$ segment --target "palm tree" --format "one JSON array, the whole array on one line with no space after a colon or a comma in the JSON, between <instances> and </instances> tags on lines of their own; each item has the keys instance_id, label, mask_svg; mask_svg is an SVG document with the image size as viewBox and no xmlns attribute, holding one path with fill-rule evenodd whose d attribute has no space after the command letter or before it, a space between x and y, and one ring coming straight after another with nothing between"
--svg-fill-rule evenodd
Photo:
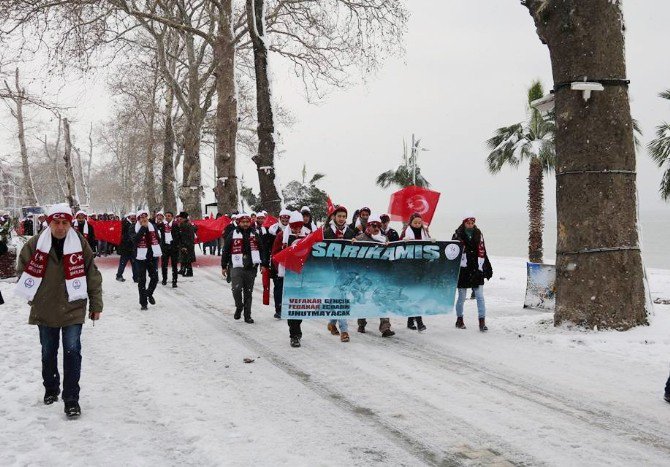
<instances>
[{"instance_id":1,"label":"palm tree","mask_svg":"<svg viewBox=\"0 0 670 467\"><path fill-rule=\"evenodd\" d=\"M656 138L649 143L648 148L651 157L655 161L659 168L665 167L665 171L662 178L659 191L663 199L667 201L670 200L670 124L664 122L656 128ZM670 100L670 89L658 94L662 98Z\"/></svg>"},{"instance_id":2,"label":"palm tree","mask_svg":"<svg viewBox=\"0 0 670 467\"><path fill-rule=\"evenodd\" d=\"M487 158L488 170L494 174L498 173L504 166L509 165L516 168L524 161L529 160L528 190L529 234L529 262L539 263L543 262L543 241L542 237L544 226L543 177L545 173L549 173L555 167L555 146L554 142L555 122L553 114L544 115L529 104L545 95L540 81L534 81L528 91L528 117L526 121L496 130L495 135L487 141L487 145L491 152Z\"/></svg>"},{"instance_id":3,"label":"palm tree","mask_svg":"<svg viewBox=\"0 0 670 467\"><path fill-rule=\"evenodd\" d=\"M376 180L376 184L383 188L387 188L392 185L402 188L414 185L421 187L429 187L430 183L422 176L420 168L418 166L418 151L427 151L427 149L419 147L421 139L415 139L413 134L412 139L412 146L410 155L407 154L407 145L403 139L403 162L396 170L389 170L379 175Z\"/></svg>"}]
</instances>

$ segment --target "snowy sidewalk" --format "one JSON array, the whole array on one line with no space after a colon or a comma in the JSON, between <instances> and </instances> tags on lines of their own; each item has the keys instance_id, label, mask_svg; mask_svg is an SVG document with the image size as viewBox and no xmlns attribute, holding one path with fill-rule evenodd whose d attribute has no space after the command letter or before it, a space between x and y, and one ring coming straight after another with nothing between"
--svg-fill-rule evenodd
<instances>
[{"instance_id":1,"label":"snowy sidewalk","mask_svg":"<svg viewBox=\"0 0 670 467\"><path fill-rule=\"evenodd\" d=\"M514 258L494 258L495 278L485 286L491 332L483 335L476 330L474 302L466 303L466 331L454 329L454 316L426 318L427 334L407 330L402 319L391 319L397 334L393 339L381 339L372 321L367 335L357 334L352 320L352 341L345 345L327 332L324 321L303 321L303 348L290 349L286 322L273 320L271 307L263 307L257 291L253 326L234 320L230 288L221 277L215 258L207 258L213 265L194 269L196 277L183 279L177 289L159 286L155 296L158 304L140 313L135 283L116 283L111 260L101 261L105 293L105 312L94 328L88 321L83 332L82 417L75 421L65 421L61 403L48 407L42 404L38 329L27 324L28 307L10 293L12 283L0 283L7 304L0 306L0 421L0 464L99 465L367 465L374 464L409 465L668 465L670 454L670 406L660 399L670 360L670 305L657 305L652 325L625 333L568 331L551 326L551 315L522 309L526 263ZM653 297L670 298L670 271L650 271Z\"/></svg>"}]
</instances>

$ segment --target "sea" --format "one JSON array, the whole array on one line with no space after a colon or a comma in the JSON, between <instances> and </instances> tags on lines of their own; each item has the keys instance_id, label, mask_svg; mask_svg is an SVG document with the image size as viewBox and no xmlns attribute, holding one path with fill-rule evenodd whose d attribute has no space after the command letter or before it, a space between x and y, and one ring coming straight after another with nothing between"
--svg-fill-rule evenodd
<instances>
[{"instance_id":1,"label":"sea","mask_svg":"<svg viewBox=\"0 0 670 467\"><path fill-rule=\"evenodd\" d=\"M477 224L484 235L489 256L519 257L527 259L528 251L528 215L524 213L478 213ZM667 212L643 211L640 215L642 235L642 254L645 267L670 270L670 219ZM555 216L547 216L543 235L544 257L544 263L554 263L555 257L557 232ZM435 222L430 229L431 235L438 239L450 239L459 222L455 221L453 226Z\"/></svg>"}]
</instances>

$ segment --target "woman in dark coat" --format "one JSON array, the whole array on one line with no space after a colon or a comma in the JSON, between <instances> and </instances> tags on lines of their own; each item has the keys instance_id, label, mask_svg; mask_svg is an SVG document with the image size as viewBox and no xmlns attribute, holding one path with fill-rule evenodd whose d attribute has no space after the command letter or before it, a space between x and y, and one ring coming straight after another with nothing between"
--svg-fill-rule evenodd
<instances>
[{"instance_id":1,"label":"woman in dark coat","mask_svg":"<svg viewBox=\"0 0 670 467\"><path fill-rule=\"evenodd\" d=\"M195 252L195 238L197 227L190 222L188 213L184 212L181 212L178 217L182 220L179 224L180 255L181 273L186 277L193 277L192 263L196 261Z\"/></svg>"},{"instance_id":2,"label":"woman in dark coat","mask_svg":"<svg viewBox=\"0 0 670 467\"><path fill-rule=\"evenodd\" d=\"M492 267L488 258L482 232L477 228L475 216L467 214L453 236L453 240L459 240L463 248L458 286L456 309L457 316L456 327L462 329L466 328L463 319L464 304L467 294L467 289L472 288L474 291L478 309L479 329L483 332L488 330L485 321L486 310L483 291L484 279L489 280L492 276Z\"/></svg>"}]
</instances>

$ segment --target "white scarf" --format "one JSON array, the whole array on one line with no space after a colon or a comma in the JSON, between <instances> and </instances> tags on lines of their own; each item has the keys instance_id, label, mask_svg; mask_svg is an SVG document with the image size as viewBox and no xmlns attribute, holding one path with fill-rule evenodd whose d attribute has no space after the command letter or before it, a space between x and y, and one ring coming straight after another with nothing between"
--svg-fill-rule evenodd
<instances>
[{"instance_id":1,"label":"white scarf","mask_svg":"<svg viewBox=\"0 0 670 467\"><path fill-rule=\"evenodd\" d=\"M85 239L89 240L89 225L88 221L84 220L84 224L83 229L81 232ZM75 222L77 226L77 231L79 228L79 223L80 222L76 221Z\"/></svg>"},{"instance_id":2,"label":"white scarf","mask_svg":"<svg viewBox=\"0 0 670 467\"><path fill-rule=\"evenodd\" d=\"M405 229L403 239L406 240L416 240L414 233L411 227L407 226ZM431 240L431 238L426 228L422 226L422 238L419 240Z\"/></svg>"},{"instance_id":3,"label":"white scarf","mask_svg":"<svg viewBox=\"0 0 670 467\"><path fill-rule=\"evenodd\" d=\"M277 275L282 278L286 276L285 275L286 270L284 265L280 263L279 262L277 269ZM298 242L304 238L303 231L305 230L301 230L301 235L296 238L292 243L293 244L297 242ZM291 246L286 243L286 244L284 248ZM288 237L285 237L286 241L287 242L288 242ZM289 235L290 233L290 228L289 230Z\"/></svg>"},{"instance_id":4,"label":"white scarf","mask_svg":"<svg viewBox=\"0 0 670 467\"><path fill-rule=\"evenodd\" d=\"M68 232L64 242L62 262L64 269L66 288L69 302L88 298L85 265L82 249L81 241L75 229L71 228ZM47 229L41 233L38 239L35 252L26 266L15 288L15 293L29 301L33 300L46 273L49 255L52 245L52 237L51 230Z\"/></svg>"},{"instance_id":5,"label":"white scarf","mask_svg":"<svg viewBox=\"0 0 670 467\"><path fill-rule=\"evenodd\" d=\"M268 229L268 231L271 235L275 236L278 234L279 230L284 230L282 229L288 228L288 224L285 228L280 222L278 222L274 224Z\"/></svg>"},{"instance_id":6,"label":"white scarf","mask_svg":"<svg viewBox=\"0 0 670 467\"><path fill-rule=\"evenodd\" d=\"M151 240L151 246L154 259L155 258L159 258L162 254L156 231L152 223L150 221L147 226L149 231L149 235ZM146 240L146 237L144 237L138 241L137 246L137 253L136 260L146 260L147 257L148 247ZM135 225L135 233L138 233L141 227L141 225L138 220Z\"/></svg>"},{"instance_id":7,"label":"white scarf","mask_svg":"<svg viewBox=\"0 0 670 467\"><path fill-rule=\"evenodd\" d=\"M283 231L283 237L282 242L285 246L286 245L288 244L289 236L291 235L291 231L290 226L286 226ZM304 237L310 234L311 232L309 229L303 226L300 231L298 237Z\"/></svg>"},{"instance_id":8,"label":"white scarf","mask_svg":"<svg viewBox=\"0 0 670 467\"><path fill-rule=\"evenodd\" d=\"M380 231L380 233L375 235L371 234L367 234L375 241L381 243L386 243L387 241L387 237L383 234Z\"/></svg>"},{"instance_id":9,"label":"white scarf","mask_svg":"<svg viewBox=\"0 0 670 467\"><path fill-rule=\"evenodd\" d=\"M171 231L173 227L174 220L173 220L169 222L164 222L165 229L164 230L164 234L165 236L164 241L166 245L171 245L173 241L173 237Z\"/></svg>"},{"instance_id":10,"label":"white scarf","mask_svg":"<svg viewBox=\"0 0 670 467\"><path fill-rule=\"evenodd\" d=\"M232 236L233 240L231 248L231 256L233 268L240 268L244 267L243 256L243 252L244 248L243 243L243 234L237 229L235 229ZM250 228L250 233L249 238L252 263L254 265L260 264L261 260L256 237L253 231Z\"/></svg>"},{"instance_id":11,"label":"white scarf","mask_svg":"<svg viewBox=\"0 0 670 467\"><path fill-rule=\"evenodd\" d=\"M334 234L339 238L338 236L338 232L342 235L342 239L347 229L347 226L346 221L340 230L337 226L337 225L334 220L330 220L330 227Z\"/></svg>"}]
</instances>

